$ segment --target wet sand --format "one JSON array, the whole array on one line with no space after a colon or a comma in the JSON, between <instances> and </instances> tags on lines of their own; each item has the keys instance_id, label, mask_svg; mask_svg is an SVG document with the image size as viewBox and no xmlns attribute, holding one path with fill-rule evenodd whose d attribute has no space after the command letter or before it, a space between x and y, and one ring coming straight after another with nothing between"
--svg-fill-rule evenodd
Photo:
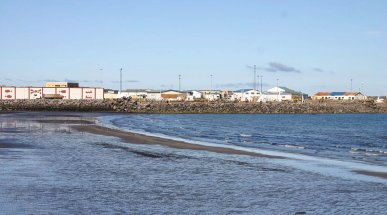
<instances>
[{"instance_id":1,"label":"wet sand","mask_svg":"<svg viewBox=\"0 0 387 215\"><path fill-rule=\"evenodd\" d=\"M45 113L38 113L36 116L32 113L24 112L25 115L21 118L25 120L26 118L33 117L29 120L39 123L50 124L62 124L69 125L76 131L108 136L112 136L120 138L129 143L136 144L144 144L161 145L173 148L182 149L206 151L225 154L245 155L264 158L271 158L280 159L284 158L284 157L244 151L240 150L223 147L207 146L195 144L163 138L155 137L139 134L123 131L116 129L108 128L100 126L95 124L95 119L92 115L87 117L83 114L69 113L54 112L49 114ZM16 121L21 117L15 114L15 119ZM44 119L36 119L36 117L44 117ZM100 114L93 114L96 115L102 115ZM88 119L82 118L84 117Z\"/></svg>"},{"instance_id":2,"label":"wet sand","mask_svg":"<svg viewBox=\"0 0 387 215\"><path fill-rule=\"evenodd\" d=\"M136 144L150 144L167 146L173 148L182 149L197 150L213 152L226 154L230 154L245 155L266 158L275 158L280 159L284 157L279 156L275 156L243 151L229 148L221 147L207 146L188 143L185 142L150 136L117 130L96 125L92 125L90 126L74 126L72 127L81 132L85 132L94 134L110 136L118 137L124 140L129 143Z\"/></svg>"},{"instance_id":3,"label":"wet sand","mask_svg":"<svg viewBox=\"0 0 387 215\"><path fill-rule=\"evenodd\" d=\"M352 171L358 174L360 174L370 176L377 177L385 179L387 179L387 172L375 172L371 171L359 170L354 170L356 171Z\"/></svg>"},{"instance_id":4,"label":"wet sand","mask_svg":"<svg viewBox=\"0 0 387 215\"><path fill-rule=\"evenodd\" d=\"M35 122L42 123L46 123L63 124L73 124L88 125L95 124L95 122L94 121L82 120L81 119L79 120L68 119L64 120L52 119L46 119L44 120L34 120Z\"/></svg>"}]
</instances>

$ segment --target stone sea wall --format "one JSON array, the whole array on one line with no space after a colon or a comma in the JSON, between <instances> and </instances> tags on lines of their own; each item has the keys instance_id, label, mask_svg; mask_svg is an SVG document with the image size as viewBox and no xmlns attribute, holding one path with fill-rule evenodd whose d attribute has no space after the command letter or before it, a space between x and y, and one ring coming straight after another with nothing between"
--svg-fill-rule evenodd
<instances>
[{"instance_id":1,"label":"stone sea wall","mask_svg":"<svg viewBox=\"0 0 387 215\"><path fill-rule=\"evenodd\" d=\"M253 103L215 102L138 102L125 99L103 100L47 100L42 99L38 100L0 100L0 111L69 111L92 112L118 112L141 113L387 113L387 103L377 104L372 101L328 101L324 102L312 101L307 101L303 103L299 102L285 102Z\"/></svg>"}]
</instances>

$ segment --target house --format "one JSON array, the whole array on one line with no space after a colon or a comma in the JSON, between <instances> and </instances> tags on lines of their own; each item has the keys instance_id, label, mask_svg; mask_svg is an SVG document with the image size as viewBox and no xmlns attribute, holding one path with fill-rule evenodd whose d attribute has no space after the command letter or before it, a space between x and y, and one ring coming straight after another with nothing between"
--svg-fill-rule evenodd
<instances>
[{"instance_id":1,"label":"house","mask_svg":"<svg viewBox=\"0 0 387 215\"><path fill-rule=\"evenodd\" d=\"M361 93L359 92L319 92L312 96L313 101L314 100L362 100L367 99L367 97Z\"/></svg>"}]
</instances>

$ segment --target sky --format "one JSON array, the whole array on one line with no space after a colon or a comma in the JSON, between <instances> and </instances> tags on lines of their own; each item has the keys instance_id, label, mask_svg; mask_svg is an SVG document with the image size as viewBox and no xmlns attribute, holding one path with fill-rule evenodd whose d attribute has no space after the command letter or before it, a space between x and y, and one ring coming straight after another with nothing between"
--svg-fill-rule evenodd
<instances>
[{"instance_id":1,"label":"sky","mask_svg":"<svg viewBox=\"0 0 387 215\"><path fill-rule=\"evenodd\" d=\"M123 88L172 89L179 89L179 75L181 75L181 90L207 89L237 90L243 88L254 88L254 74L253 65L256 65L256 76L262 76L262 85L264 90L278 85L311 94L321 91L350 91L352 78L352 91L361 91L368 95L387 95L387 1L383 0L241 0L64 0L0 0L0 85L21 86L42 86L45 81L77 81L83 86L102 86L106 88L119 89L120 67L123 75Z\"/></svg>"}]
</instances>

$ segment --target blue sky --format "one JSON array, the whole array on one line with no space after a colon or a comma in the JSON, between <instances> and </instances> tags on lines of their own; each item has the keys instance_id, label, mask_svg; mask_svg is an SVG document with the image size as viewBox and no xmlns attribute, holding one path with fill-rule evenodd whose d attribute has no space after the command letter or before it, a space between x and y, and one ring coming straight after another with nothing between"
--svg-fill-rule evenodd
<instances>
[{"instance_id":1,"label":"blue sky","mask_svg":"<svg viewBox=\"0 0 387 215\"><path fill-rule=\"evenodd\" d=\"M123 68L124 88L148 88L161 89L178 88L178 75L182 74L181 83L182 89L210 89L210 75L213 74L213 87L219 89L227 89L252 88L253 72L250 66L257 65L257 75L263 75L263 88L267 89L276 85L277 78L280 85L312 94L318 91L349 91L353 78L353 90L362 89L366 94L377 95L387 95L387 1L381 0L360 1L339 0L246 0L242 1L228 0L142 0L135 1L125 0L33 0L0 0L0 85L33 86L42 86L47 79L60 81L69 80L78 81L84 86L103 86L107 88L119 88L119 68Z\"/></svg>"}]
</instances>

